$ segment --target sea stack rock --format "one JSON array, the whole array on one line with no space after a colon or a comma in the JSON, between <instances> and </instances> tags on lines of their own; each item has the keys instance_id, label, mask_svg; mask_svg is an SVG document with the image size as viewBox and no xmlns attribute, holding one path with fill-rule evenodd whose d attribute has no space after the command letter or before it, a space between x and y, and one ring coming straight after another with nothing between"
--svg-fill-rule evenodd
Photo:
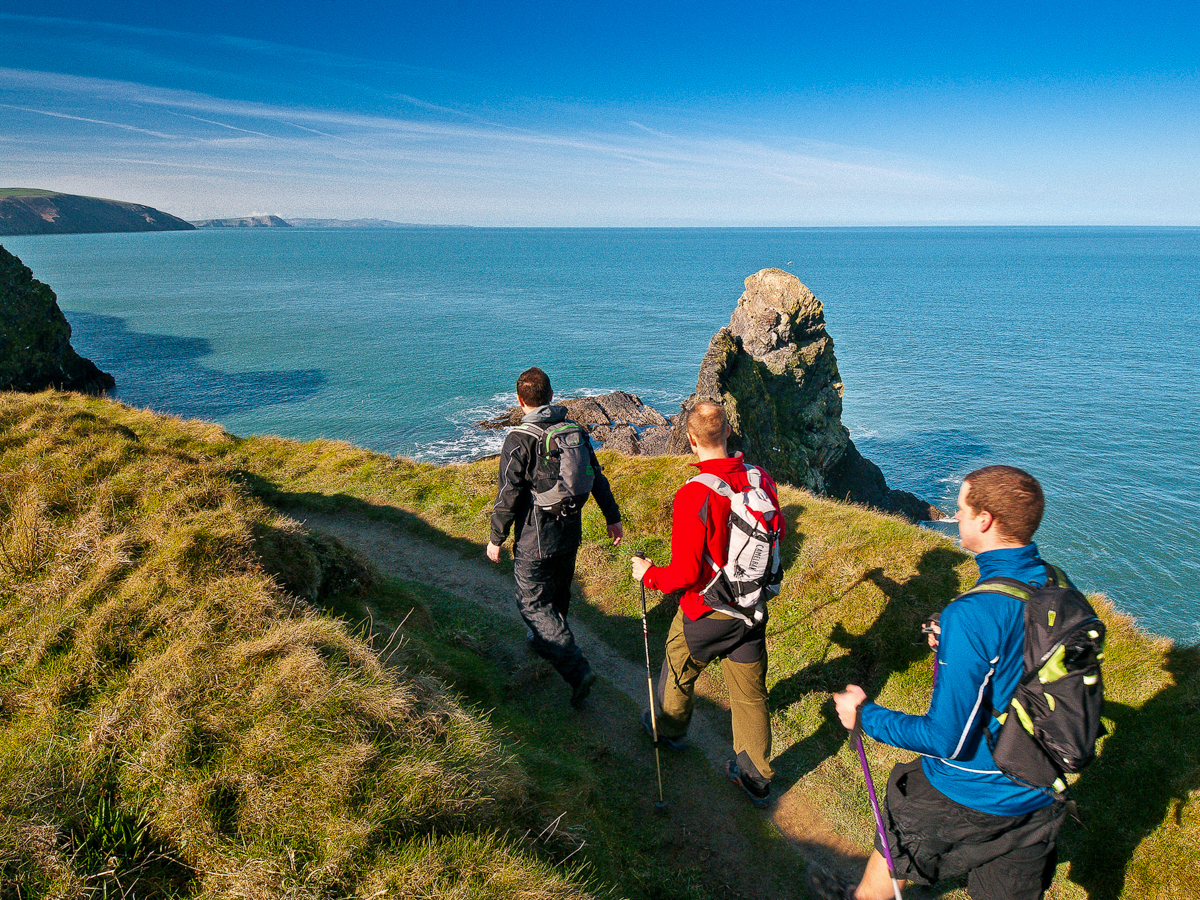
<instances>
[{"instance_id":1,"label":"sea stack rock","mask_svg":"<svg viewBox=\"0 0 1200 900\"><path fill-rule=\"evenodd\" d=\"M114 379L89 360L78 355L70 345L71 328L58 305L54 292L46 285L32 277L32 271L0 245L0 390L39 391L49 387L96 394L114 388Z\"/></svg>"},{"instance_id":2,"label":"sea stack rock","mask_svg":"<svg viewBox=\"0 0 1200 900\"><path fill-rule=\"evenodd\" d=\"M702 362L695 393L685 401L666 452L688 454L686 415L698 400L709 399L724 403L732 430L731 449L741 449L750 461L762 464L777 480L806 488L816 493L865 504L918 521L941 518L943 514L935 507L906 492L889 489L879 469L859 454L841 420L843 385L838 371L833 341L826 330L821 302L793 274L777 269L764 269L748 277L729 324L714 335Z\"/></svg>"}]
</instances>

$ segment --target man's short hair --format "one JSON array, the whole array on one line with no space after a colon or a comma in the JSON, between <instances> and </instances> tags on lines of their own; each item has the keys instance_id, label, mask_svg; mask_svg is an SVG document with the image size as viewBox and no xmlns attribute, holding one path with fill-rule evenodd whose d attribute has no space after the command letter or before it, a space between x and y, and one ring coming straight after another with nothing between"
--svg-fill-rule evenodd
<instances>
[{"instance_id":1,"label":"man's short hair","mask_svg":"<svg viewBox=\"0 0 1200 900\"><path fill-rule=\"evenodd\" d=\"M976 513L986 510L992 515L999 533L1004 538L1026 544L1030 542L1041 521L1044 511L1044 495L1041 485L1032 475L1018 468L1004 465L991 465L969 473L964 480L968 486L965 502Z\"/></svg>"},{"instance_id":2,"label":"man's short hair","mask_svg":"<svg viewBox=\"0 0 1200 900\"><path fill-rule=\"evenodd\" d=\"M517 382L517 392L520 402L529 407L538 407L550 404L553 394L549 378L544 371L537 367L531 367L519 376Z\"/></svg>"},{"instance_id":3,"label":"man's short hair","mask_svg":"<svg viewBox=\"0 0 1200 900\"><path fill-rule=\"evenodd\" d=\"M687 420L687 431L699 446L710 447L718 447L724 445L726 438L727 418L723 405L713 401L700 401L695 404L689 413Z\"/></svg>"}]
</instances>

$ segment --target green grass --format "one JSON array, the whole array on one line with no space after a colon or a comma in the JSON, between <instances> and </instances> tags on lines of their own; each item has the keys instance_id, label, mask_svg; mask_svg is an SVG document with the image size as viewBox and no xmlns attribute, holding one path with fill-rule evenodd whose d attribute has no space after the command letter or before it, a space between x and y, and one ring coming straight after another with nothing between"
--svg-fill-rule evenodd
<instances>
[{"instance_id":1,"label":"green grass","mask_svg":"<svg viewBox=\"0 0 1200 900\"><path fill-rule=\"evenodd\" d=\"M28 188L0 188L0 199L19 197L48 197L57 195L60 192Z\"/></svg>"},{"instance_id":2,"label":"green grass","mask_svg":"<svg viewBox=\"0 0 1200 900\"><path fill-rule=\"evenodd\" d=\"M471 896L470 848L491 848L499 868L510 858L565 890L580 890L556 867L588 828L593 839L575 856L600 883L634 896L669 896L653 871L678 848L657 843L635 809L609 800L616 776L593 746L569 747L569 728L541 715L536 680L525 695L511 686L513 665L501 647L520 642L450 597L390 582L370 586L345 552L300 534L268 509L272 503L378 518L474 558L483 555L496 462L439 467L374 454L341 443L232 438L216 426L181 422L101 401L45 393L0 400L0 482L9 570L1 584L0 616L12 637L0 653L0 791L4 791L0 865L36 873L41 885L71 884L72 843L108 791L133 817L102 829L122 841L149 814L152 838L197 872L233 867L262 894L412 886L431 896ZM917 622L975 579L974 563L948 541L895 519L784 487L787 573L769 630L771 702L779 786L798 788L840 832L866 849L873 826L855 759L831 712L828 694L852 679L889 706L923 713L930 689L929 653L914 642ZM1200 661L1197 650L1145 636L1101 598L1094 598L1110 628L1105 671L1110 735L1076 787L1088 828L1065 827L1054 898L1200 897ZM602 457L627 523L626 545L609 547L600 515L589 505L580 560L578 614L610 644L640 666L638 596L627 563L637 549L662 562L668 554L671 496L689 473L684 460ZM283 598L306 596L355 620L356 604L414 603L429 614L412 638L413 668L440 676L399 681L344 627ZM373 784L438 821L403 755L428 749L434 757L421 763L488 788L466 797L445 831L403 832L392 799L355 807L353 785ZM463 730L408 751L381 740L379 723L402 686L411 709L448 708ZM521 837L553 809L578 829L549 847ZM271 763L281 757L315 773L313 785L297 783ZM872 744L868 750L877 773L908 754ZM300 831L268 824L265 809L318 824ZM673 611L670 601L657 604L651 625L659 644ZM229 884L195 875L214 896L234 892ZM718 703L724 690L716 671L703 690ZM256 551L277 580L246 565ZM641 834L650 835L648 856L635 853Z\"/></svg>"}]
</instances>

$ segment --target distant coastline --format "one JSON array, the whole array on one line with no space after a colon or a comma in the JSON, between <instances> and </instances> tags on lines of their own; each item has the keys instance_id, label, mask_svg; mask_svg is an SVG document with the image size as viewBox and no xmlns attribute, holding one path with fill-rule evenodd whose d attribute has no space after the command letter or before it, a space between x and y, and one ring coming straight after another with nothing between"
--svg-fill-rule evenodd
<instances>
[{"instance_id":1,"label":"distant coastline","mask_svg":"<svg viewBox=\"0 0 1200 900\"><path fill-rule=\"evenodd\" d=\"M449 226L427 225L416 223L403 223L390 220L374 218L340 219L316 218L285 218L273 215L257 215L251 216L203 220L195 220L191 223L197 228L326 228L359 229L379 228L394 229L422 229L460 227L465 226Z\"/></svg>"}]
</instances>

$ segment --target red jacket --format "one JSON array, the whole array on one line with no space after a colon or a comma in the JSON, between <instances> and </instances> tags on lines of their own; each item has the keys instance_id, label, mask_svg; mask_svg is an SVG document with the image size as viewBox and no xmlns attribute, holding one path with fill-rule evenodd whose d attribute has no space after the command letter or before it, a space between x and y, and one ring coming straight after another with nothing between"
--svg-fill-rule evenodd
<instances>
[{"instance_id":1,"label":"red jacket","mask_svg":"<svg viewBox=\"0 0 1200 900\"><path fill-rule=\"evenodd\" d=\"M673 502L671 561L667 566L650 566L642 582L648 587L666 594L683 590L680 605L687 618L694 621L713 611L702 599L699 592L711 579L713 571L703 560L705 550L717 566L723 566L726 561L729 539L730 502L702 484L690 481L678 490ZM693 463L701 472L718 476L737 492L749 487L742 455L739 451L735 456ZM777 488L770 476L762 469L762 486L778 508ZM781 515L779 521L781 532L786 527Z\"/></svg>"}]
</instances>

